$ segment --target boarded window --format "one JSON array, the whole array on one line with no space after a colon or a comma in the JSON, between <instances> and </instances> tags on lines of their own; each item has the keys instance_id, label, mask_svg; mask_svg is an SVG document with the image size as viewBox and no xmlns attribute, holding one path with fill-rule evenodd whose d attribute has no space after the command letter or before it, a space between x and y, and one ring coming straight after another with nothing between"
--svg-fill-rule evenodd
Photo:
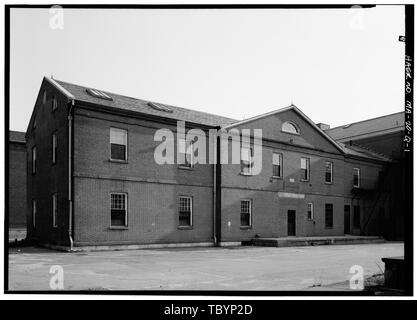
<instances>
[{"instance_id":1,"label":"boarded window","mask_svg":"<svg viewBox=\"0 0 417 320\"><path fill-rule=\"evenodd\" d=\"M353 207L354 211L353 222L353 226L356 228L360 228L360 222L361 218L360 211L360 206L356 205Z\"/></svg>"},{"instance_id":2,"label":"boarded window","mask_svg":"<svg viewBox=\"0 0 417 320\"><path fill-rule=\"evenodd\" d=\"M251 223L252 205L252 201L248 199L242 199L240 203L241 208L240 209L240 213L241 227L250 227L252 222Z\"/></svg>"},{"instance_id":3,"label":"boarded window","mask_svg":"<svg viewBox=\"0 0 417 320\"><path fill-rule=\"evenodd\" d=\"M127 195L122 193L112 193L111 196L111 226L127 226Z\"/></svg>"},{"instance_id":4,"label":"boarded window","mask_svg":"<svg viewBox=\"0 0 417 320\"><path fill-rule=\"evenodd\" d=\"M127 159L127 130L115 128L110 128L110 135L111 155L111 159L114 160L119 160L126 161Z\"/></svg>"},{"instance_id":5,"label":"boarded window","mask_svg":"<svg viewBox=\"0 0 417 320\"><path fill-rule=\"evenodd\" d=\"M333 163L328 161L326 161L325 164L325 182L328 183L332 183L333 181Z\"/></svg>"},{"instance_id":6,"label":"boarded window","mask_svg":"<svg viewBox=\"0 0 417 320\"><path fill-rule=\"evenodd\" d=\"M301 158L301 180L306 181L308 181L310 177L310 173L309 168L310 170L309 163L309 159L307 158Z\"/></svg>"},{"instance_id":7,"label":"boarded window","mask_svg":"<svg viewBox=\"0 0 417 320\"><path fill-rule=\"evenodd\" d=\"M283 164L282 159L282 154L278 153L274 153L273 156L273 176L281 178L282 176L282 170Z\"/></svg>"},{"instance_id":8,"label":"boarded window","mask_svg":"<svg viewBox=\"0 0 417 320\"><path fill-rule=\"evenodd\" d=\"M192 226L192 197L185 196L181 196L180 195L178 204L179 220L179 226Z\"/></svg>"},{"instance_id":9,"label":"boarded window","mask_svg":"<svg viewBox=\"0 0 417 320\"><path fill-rule=\"evenodd\" d=\"M328 228L332 228L333 226L333 204L325 204L325 227Z\"/></svg>"}]
</instances>

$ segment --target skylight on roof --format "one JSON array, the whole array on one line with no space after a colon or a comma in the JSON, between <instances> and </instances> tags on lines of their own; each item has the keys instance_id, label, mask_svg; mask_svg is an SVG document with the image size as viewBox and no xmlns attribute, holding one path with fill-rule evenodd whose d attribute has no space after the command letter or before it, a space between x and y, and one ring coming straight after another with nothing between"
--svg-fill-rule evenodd
<instances>
[{"instance_id":1,"label":"skylight on roof","mask_svg":"<svg viewBox=\"0 0 417 320\"><path fill-rule=\"evenodd\" d=\"M92 96L98 98L108 100L113 100L109 95L101 91L95 89L91 89L89 88L85 90L87 91L86 92Z\"/></svg>"},{"instance_id":2,"label":"skylight on roof","mask_svg":"<svg viewBox=\"0 0 417 320\"><path fill-rule=\"evenodd\" d=\"M165 105L158 103L150 102L146 103L152 108L159 111L167 112L172 113L173 111L172 109Z\"/></svg>"}]
</instances>

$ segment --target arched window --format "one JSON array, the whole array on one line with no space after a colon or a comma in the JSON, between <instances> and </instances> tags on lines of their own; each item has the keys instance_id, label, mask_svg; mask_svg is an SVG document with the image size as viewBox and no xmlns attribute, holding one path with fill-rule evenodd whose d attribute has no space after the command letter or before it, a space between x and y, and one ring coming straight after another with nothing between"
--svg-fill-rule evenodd
<instances>
[{"instance_id":1,"label":"arched window","mask_svg":"<svg viewBox=\"0 0 417 320\"><path fill-rule=\"evenodd\" d=\"M285 132L293 134L298 134L300 133L299 129L297 125L291 122L287 122L289 121L282 123L282 131Z\"/></svg>"}]
</instances>

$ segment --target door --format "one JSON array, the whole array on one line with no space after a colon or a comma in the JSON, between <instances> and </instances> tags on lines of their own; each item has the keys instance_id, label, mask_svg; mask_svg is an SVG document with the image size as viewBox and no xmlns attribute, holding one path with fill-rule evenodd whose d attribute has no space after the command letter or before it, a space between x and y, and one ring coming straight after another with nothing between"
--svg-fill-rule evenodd
<instances>
[{"instance_id":1,"label":"door","mask_svg":"<svg viewBox=\"0 0 417 320\"><path fill-rule=\"evenodd\" d=\"M295 236L296 234L296 211L294 210L288 210L287 219L288 232L288 236Z\"/></svg>"},{"instance_id":2,"label":"door","mask_svg":"<svg viewBox=\"0 0 417 320\"><path fill-rule=\"evenodd\" d=\"M346 234L350 234L350 205L345 205L344 208L344 233Z\"/></svg>"}]
</instances>

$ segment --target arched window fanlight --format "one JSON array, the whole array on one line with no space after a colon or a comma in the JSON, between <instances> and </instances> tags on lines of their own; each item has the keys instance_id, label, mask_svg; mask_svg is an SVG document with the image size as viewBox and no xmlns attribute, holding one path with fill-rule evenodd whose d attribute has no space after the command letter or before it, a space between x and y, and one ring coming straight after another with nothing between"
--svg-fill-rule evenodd
<instances>
[{"instance_id":1,"label":"arched window fanlight","mask_svg":"<svg viewBox=\"0 0 417 320\"><path fill-rule=\"evenodd\" d=\"M289 121L282 123L282 131L285 132L293 134L298 134L300 133L299 129L297 125L291 122L287 122Z\"/></svg>"}]
</instances>

